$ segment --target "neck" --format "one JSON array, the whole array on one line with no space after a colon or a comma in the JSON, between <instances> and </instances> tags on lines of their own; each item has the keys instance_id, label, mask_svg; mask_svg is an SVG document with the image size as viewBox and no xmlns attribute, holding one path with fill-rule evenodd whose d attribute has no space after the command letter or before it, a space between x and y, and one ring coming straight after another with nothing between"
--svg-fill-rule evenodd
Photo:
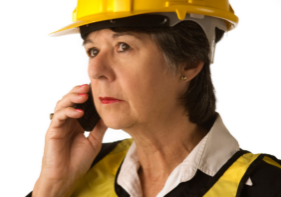
<instances>
[{"instance_id":1,"label":"neck","mask_svg":"<svg viewBox=\"0 0 281 197\"><path fill-rule=\"evenodd\" d=\"M188 155L207 133L208 131L189 121L186 116L179 116L177 117L169 118L169 121L154 122L153 124L147 125L137 129L127 131L133 138L136 144L138 157L140 162L139 176L141 181L142 187L149 186L147 187L157 184L159 188L163 187L166 180L176 166L178 166ZM145 188L143 188L144 192Z\"/></svg>"}]
</instances>

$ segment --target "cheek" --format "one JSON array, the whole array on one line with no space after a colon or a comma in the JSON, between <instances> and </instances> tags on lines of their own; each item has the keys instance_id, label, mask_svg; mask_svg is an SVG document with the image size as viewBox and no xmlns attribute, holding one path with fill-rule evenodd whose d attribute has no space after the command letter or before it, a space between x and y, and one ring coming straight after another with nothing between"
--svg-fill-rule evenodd
<instances>
[{"instance_id":1,"label":"cheek","mask_svg":"<svg viewBox=\"0 0 281 197\"><path fill-rule=\"evenodd\" d=\"M158 55L154 52L152 52L147 54L143 54L138 58L133 61L131 61L127 68L120 72L120 76L122 83L121 85L125 95L127 96L131 106L135 112L135 113L142 112L145 114L154 109L150 106L156 106L163 105L163 97L165 93L165 83L166 77L163 73L165 67L163 57Z\"/></svg>"},{"instance_id":2,"label":"cheek","mask_svg":"<svg viewBox=\"0 0 281 197\"><path fill-rule=\"evenodd\" d=\"M123 85L126 86L126 89L130 90L137 95L149 95L156 91L161 83L161 77L163 76L164 66L164 62L160 56L154 51L145 51L140 53L138 57L132 58L127 61L123 70L119 73L124 83Z\"/></svg>"}]
</instances>

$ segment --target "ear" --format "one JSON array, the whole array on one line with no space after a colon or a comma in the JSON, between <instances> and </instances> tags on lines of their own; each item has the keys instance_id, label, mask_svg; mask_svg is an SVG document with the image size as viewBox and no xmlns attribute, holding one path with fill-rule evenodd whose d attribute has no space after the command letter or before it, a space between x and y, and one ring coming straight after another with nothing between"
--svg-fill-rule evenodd
<instances>
[{"instance_id":1,"label":"ear","mask_svg":"<svg viewBox=\"0 0 281 197\"><path fill-rule=\"evenodd\" d=\"M190 81L197 76L202 69L204 65L204 62L200 61L198 61L196 65L190 68L188 65L184 65L182 68L180 79L183 76L187 77L186 78L185 82L186 81Z\"/></svg>"}]
</instances>

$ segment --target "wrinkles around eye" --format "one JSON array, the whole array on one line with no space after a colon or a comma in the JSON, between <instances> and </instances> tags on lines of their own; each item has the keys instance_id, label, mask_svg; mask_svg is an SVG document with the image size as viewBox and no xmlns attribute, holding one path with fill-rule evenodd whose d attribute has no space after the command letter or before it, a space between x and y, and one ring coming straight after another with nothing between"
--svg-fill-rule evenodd
<instances>
[{"instance_id":1,"label":"wrinkles around eye","mask_svg":"<svg viewBox=\"0 0 281 197\"><path fill-rule=\"evenodd\" d=\"M130 45L127 45L129 44L122 42L120 42L116 45L118 46L117 48L117 52L122 53L130 50L131 49ZM96 57L98 55L99 51L97 48L94 47L87 50L87 52L88 56L91 57Z\"/></svg>"}]
</instances>

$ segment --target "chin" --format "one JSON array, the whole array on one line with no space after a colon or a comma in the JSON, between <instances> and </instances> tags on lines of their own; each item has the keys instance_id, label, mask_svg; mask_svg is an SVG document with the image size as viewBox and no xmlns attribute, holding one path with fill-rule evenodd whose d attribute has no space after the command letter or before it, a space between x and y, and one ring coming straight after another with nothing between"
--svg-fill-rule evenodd
<instances>
[{"instance_id":1,"label":"chin","mask_svg":"<svg viewBox=\"0 0 281 197\"><path fill-rule=\"evenodd\" d=\"M108 116L110 117L104 117L102 118L106 126L113 129L117 130L129 127L130 126L132 121L130 121L130 120L126 118L118 117L114 116L116 117Z\"/></svg>"}]
</instances>

